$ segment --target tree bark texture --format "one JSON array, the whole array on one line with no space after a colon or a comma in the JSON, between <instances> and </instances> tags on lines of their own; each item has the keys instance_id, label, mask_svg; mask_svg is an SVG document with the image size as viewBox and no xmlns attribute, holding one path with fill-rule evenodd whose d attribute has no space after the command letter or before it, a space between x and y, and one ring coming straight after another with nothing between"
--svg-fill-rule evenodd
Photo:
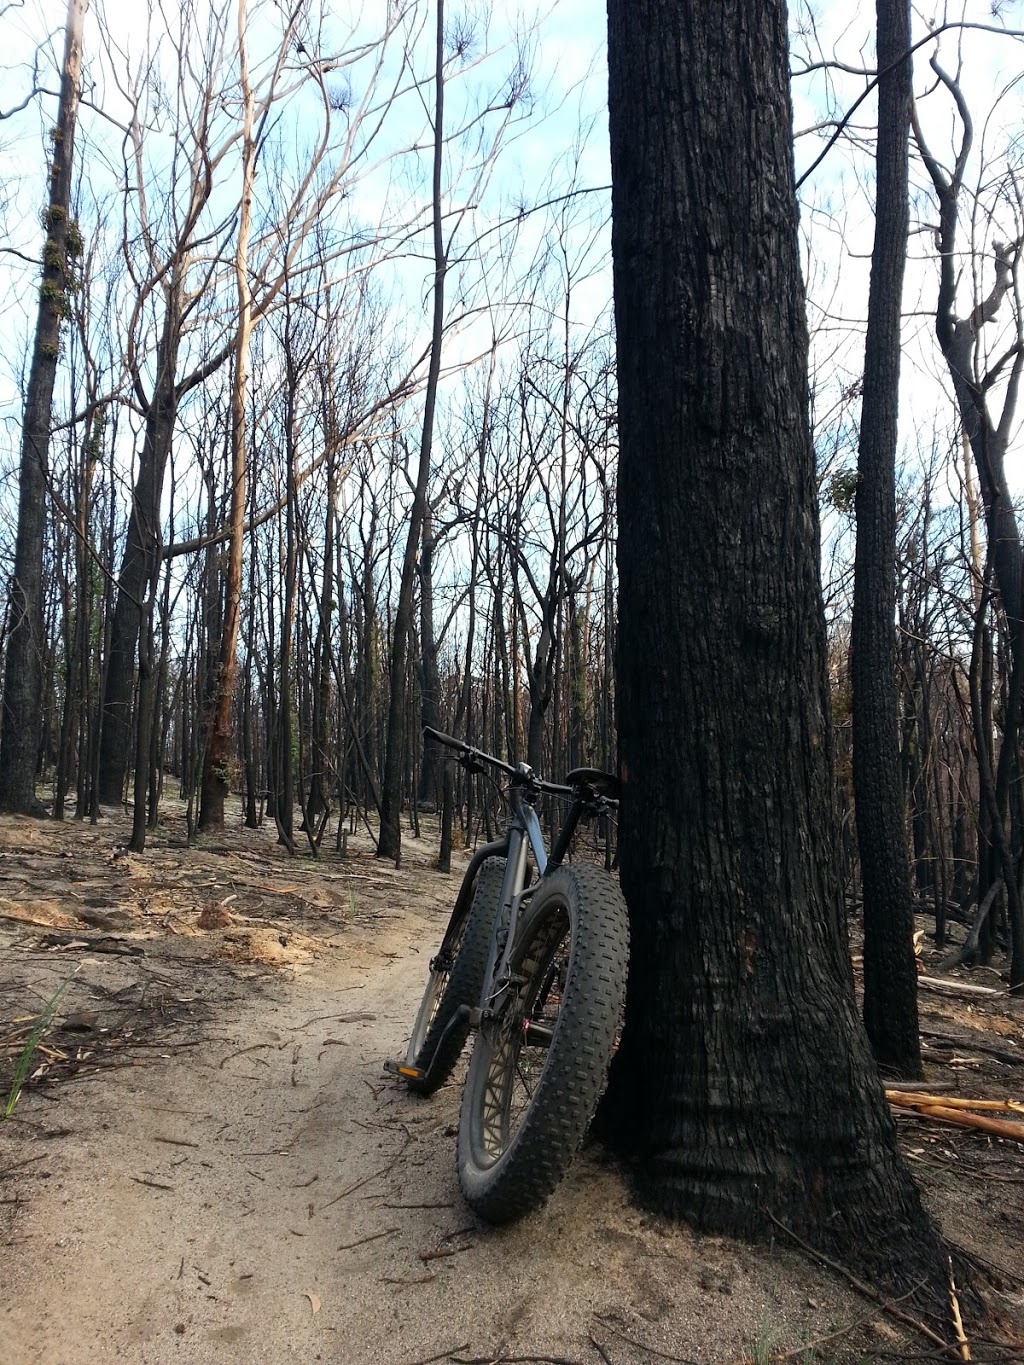
<instances>
[{"instance_id":1,"label":"tree bark texture","mask_svg":"<svg viewBox=\"0 0 1024 1365\"><path fill-rule=\"evenodd\" d=\"M856 1006L842 917L831 781L831 747L814 460L808 425L807 342L792 161L785 5L779 0L727 0L711 5L664 0L608 0L614 276L620 406L618 707L623 791L620 834L621 878L631 915L632 953L626 1021L604 1113L618 1148L635 1159L638 1195L649 1206L707 1228L747 1236L774 1235L772 1214L813 1241L903 1280L937 1244L897 1148L896 1135Z\"/></svg>"},{"instance_id":2,"label":"tree bark texture","mask_svg":"<svg viewBox=\"0 0 1024 1365\"><path fill-rule=\"evenodd\" d=\"M171 270L157 358L152 397L145 403L145 429L132 498L131 511L119 576L103 702L103 726L100 752L99 799L102 804L118 805L123 801L125 778L132 759L131 712L141 607L149 584L157 573L161 523L161 499L166 470L172 446L177 409L176 371L181 322L184 262L176 259Z\"/></svg>"},{"instance_id":3,"label":"tree bark texture","mask_svg":"<svg viewBox=\"0 0 1024 1365\"><path fill-rule=\"evenodd\" d=\"M876 0L878 85L875 231L870 280L856 498L856 543L850 667L853 696L853 777L864 902L864 1021L878 1064L906 1079L922 1078L918 1021L913 909L900 771L896 629L896 524L895 485L901 340L901 308L908 225L908 152L912 67L909 55L911 21L909 0Z\"/></svg>"},{"instance_id":4,"label":"tree bark texture","mask_svg":"<svg viewBox=\"0 0 1024 1365\"><path fill-rule=\"evenodd\" d=\"M231 489L224 615L216 674L207 723L207 739L202 774L199 828L205 831L223 829L226 798L230 789L230 765L233 754L232 705L237 665L237 646L240 618L246 490L246 406L250 341L253 318L248 255L256 169L255 104L248 68L246 0L239 0L237 13L240 80L242 95L242 188L234 266L239 318L234 351L234 370L231 394Z\"/></svg>"},{"instance_id":5,"label":"tree bark texture","mask_svg":"<svg viewBox=\"0 0 1024 1365\"><path fill-rule=\"evenodd\" d=\"M36 815L42 811L34 793L44 693L42 666L44 646L42 582L51 408L58 359L61 321L66 312L69 281L69 211L82 53L82 35L88 0L69 0L58 117L54 131L49 202L45 217L45 241L36 328L23 419L15 561L8 599L9 620L0 722L0 810Z\"/></svg>"}]
</instances>

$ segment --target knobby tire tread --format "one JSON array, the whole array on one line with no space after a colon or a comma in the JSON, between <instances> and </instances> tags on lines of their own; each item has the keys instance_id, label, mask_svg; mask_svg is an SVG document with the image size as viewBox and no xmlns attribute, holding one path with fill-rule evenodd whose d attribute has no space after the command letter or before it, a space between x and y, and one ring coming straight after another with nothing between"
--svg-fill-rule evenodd
<instances>
[{"instance_id":1,"label":"knobby tire tread","mask_svg":"<svg viewBox=\"0 0 1024 1365\"><path fill-rule=\"evenodd\" d=\"M454 965L446 983L435 1015L415 1059L415 1065L424 1071L433 1066L428 1082L407 1077L410 1089L425 1096L435 1093L450 1077L465 1046L470 1030L469 1021L454 1025L442 1040L446 1025L462 1004L475 1007L479 1002L505 869L504 858L488 858L480 867L463 934Z\"/></svg>"},{"instance_id":2,"label":"knobby tire tread","mask_svg":"<svg viewBox=\"0 0 1024 1365\"><path fill-rule=\"evenodd\" d=\"M581 1143L606 1085L625 994L628 959L628 915L618 884L604 870L586 863L558 868L537 891L518 929L517 940L525 943L553 898L561 897L569 913L571 942L570 958L551 1045L532 1098L503 1154L491 1165L480 1165L474 1145L479 1130L484 1080L490 1057L490 1045L483 1031L478 1034L463 1098L458 1140L458 1173L464 1197L475 1212L491 1223L506 1223L542 1206L564 1176Z\"/></svg>"}]
</instances>

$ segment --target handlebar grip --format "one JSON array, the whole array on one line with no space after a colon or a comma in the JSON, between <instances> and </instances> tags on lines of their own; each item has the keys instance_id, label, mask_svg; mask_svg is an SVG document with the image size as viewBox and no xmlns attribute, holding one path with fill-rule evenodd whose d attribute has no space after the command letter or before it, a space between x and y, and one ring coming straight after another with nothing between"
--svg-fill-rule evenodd
<instances>
[{"instance_id":1,"label":"handlebar grip","mask_svg":"<svg viewBox=\"0 0 1024 1365\"><path fill-rule=\"evenodd\" d=\"M432 739L447 747L461 751L468 751L469 747L464 741L437 730L430 726L423 726L423 735L425 739Z\"/></svg>"}]
</instances>

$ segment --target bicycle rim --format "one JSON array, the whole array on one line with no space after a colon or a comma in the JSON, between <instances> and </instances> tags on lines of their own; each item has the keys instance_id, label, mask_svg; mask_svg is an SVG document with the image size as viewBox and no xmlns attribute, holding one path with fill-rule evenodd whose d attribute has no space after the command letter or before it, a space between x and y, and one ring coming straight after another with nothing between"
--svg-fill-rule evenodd
<instances>
[{"instance_id":1,"label":"bicycle rim","mask_svg":"<svg viewBox=\"0 0 1024 1365\"><path fill-rule=\"evenodd\" d=\"M490 1054L473 1138L478 1163L485 1167L498 1161L514 1142L533 1101L549 1055L550 1036L556 1030L571 948L571 926L567 907L554 902L530 929L528 940L522 944L512 965L514 974L522 979L517 992L511 996L501 1018L486 1025Z\"/></svg>"}]
</instances>

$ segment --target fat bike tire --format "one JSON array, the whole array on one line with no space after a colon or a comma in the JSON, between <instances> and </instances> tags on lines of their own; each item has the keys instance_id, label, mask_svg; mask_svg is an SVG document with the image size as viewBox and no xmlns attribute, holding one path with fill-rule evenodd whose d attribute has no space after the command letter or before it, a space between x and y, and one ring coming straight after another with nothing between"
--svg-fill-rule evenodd
<instances>
[{"instance_id":1,"label":"fat bike tire","mask_svg":"<svg viewBox=\"0 0 1024 1365\"><path fill-rule=\"evenodd\" d=\"M513 983L493 1017L483 1019L477 1035L460 1112L457 1165L462 1193L473 1211L491 1223L507 1223L541 1206L561 1181L582 1141L606 1084L625 995L628 958L628 921L626 907L616 882L603 870L585 863L559 868L539 884L520 920L510 961Z\"/></svg>"},{"instance_id":2,"label":"fat bike tire","mask_svg":"<svg viewBox=\"0 0 1024 1365\"><path fill-rule=\"evenodd\" d=\"M458 1022L445 1032L451 1019L462 1005L476 1006L479 1002L505 869L505 859L489 857L479 869L470 906L460 925L456 926L445 954L452 965L433 967L416 1017L408 1054L413 1064L423 1074L430 1068L429 1078L406 1078L410 1089L421 1095L432 1095L451 1075L465 1046L470 1030L469 1022Z\"/></svg>"}]
</instances>

